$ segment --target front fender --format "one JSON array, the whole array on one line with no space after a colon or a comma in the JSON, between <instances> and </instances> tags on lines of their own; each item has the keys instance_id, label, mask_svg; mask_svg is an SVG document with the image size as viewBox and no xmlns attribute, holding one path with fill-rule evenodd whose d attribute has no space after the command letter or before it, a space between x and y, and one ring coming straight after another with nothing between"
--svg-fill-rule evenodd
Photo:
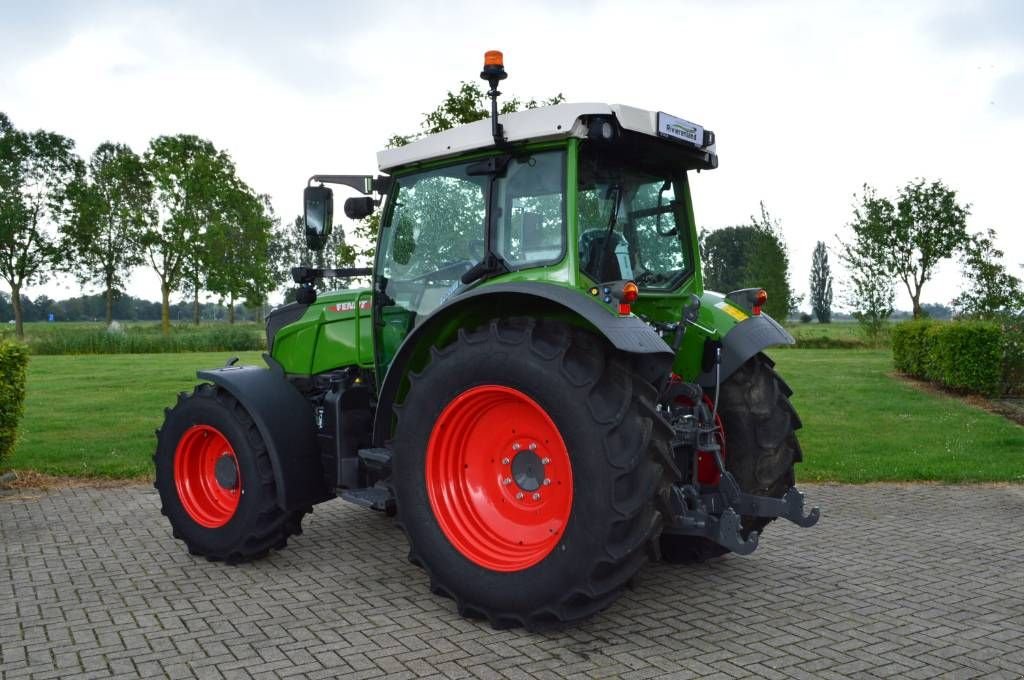
<instances>
[{"instance_id":1,"label":"front fender","mask_svg":"<svg viewBox=\"0 0 1024 680\"><path fill-rule=\"evenodd\" d=\"M217 369L198 371L196 376L223 388L239 401L253 420L267 448L277 488L279 506L286 511L298 510L333 497L325 484L314 425L313 413L309 403L285 377L280 367L272 364L270 370L255 366L227 366Z\"/></svg>"}]
</instances>

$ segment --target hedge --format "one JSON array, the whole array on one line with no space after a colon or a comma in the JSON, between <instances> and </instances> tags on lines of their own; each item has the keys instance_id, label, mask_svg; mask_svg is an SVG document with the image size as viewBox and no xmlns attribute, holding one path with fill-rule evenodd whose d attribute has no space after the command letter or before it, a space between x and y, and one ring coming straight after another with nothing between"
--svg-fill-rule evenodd
<instances>
[{"instance_id":1,"label":"hedge","mask_svg":"<svg viewBox=\"0 0 1024 680\"><path fill-rule=\"evenodd\" d=\"M26 370L29 356L27 348L19 343L8 341L0 341L0 466L5 461L15 446L17 439L17 427L23 411L25 394Z\"/></svg>"},{"instance_id":2,"label":"hedge","mask_svg":"<svg viewBox=\"0 0 1024 680\"><path fill-rule=\"evenodd\" d=\"M938 383L954 389L992 396L1024 394L1024 329L1018 322L975 321L936 322L917 321L898 324L893 330L894 363L897 371Z\"/></svg>"}]
</instances>

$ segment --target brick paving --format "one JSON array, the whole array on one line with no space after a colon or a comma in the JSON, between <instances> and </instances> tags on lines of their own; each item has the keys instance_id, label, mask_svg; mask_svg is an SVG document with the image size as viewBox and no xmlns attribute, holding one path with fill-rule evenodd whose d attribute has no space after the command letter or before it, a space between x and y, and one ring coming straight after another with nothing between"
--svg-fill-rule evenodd
<instances>
[{"instance_id":1,"label":"brick paving","mask_svg":"<svg viewBox=\"0 0 1024 680\"><path fill-rule=\"evenodd\" d=\"M193 558L171 536L153 490L139 487L28 492L0 498L0 678L105 677L274 677L695 678L1024 678L1024 487L883 486L807 486L809 500L825 507L820 525L804 531L780 521L768 529L757 553L692 567L651 565L613 607L588 622L557 634L500 631L457 617L452 602L429 594L423 573L405 560L405 540L386 517L336 501L319 506L287 549L255 564L230 567Z\"/></svg>"}]
</instances>

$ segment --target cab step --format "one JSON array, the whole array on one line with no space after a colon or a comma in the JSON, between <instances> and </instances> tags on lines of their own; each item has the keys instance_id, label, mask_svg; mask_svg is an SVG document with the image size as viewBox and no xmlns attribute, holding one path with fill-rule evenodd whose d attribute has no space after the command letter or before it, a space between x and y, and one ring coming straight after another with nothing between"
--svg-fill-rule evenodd
<instances>
[{"instance_id":1,"label":"cab step","mask_svg":"<svg viewBox=\"0 0 1024 680\"><path fill-rule=\"evenodd\" d=\"M387 448L369 448L358 450L358 455L367 469L376 473L379 477L386 478L390 476L391 470L392 451Z\"/></svg>"},{"instance_id":2,"label":"cab step","mask_svg":"<svg viewBox=\"0 0 1024 680\"><path fill-rule=\"evenodd\" d=\"M340 498L357 505L393 515L395 511L395 500L393 492L388 486L378 485L373 487L357 489L342 489L339 493Z\"/></svg>"}]
</instances>

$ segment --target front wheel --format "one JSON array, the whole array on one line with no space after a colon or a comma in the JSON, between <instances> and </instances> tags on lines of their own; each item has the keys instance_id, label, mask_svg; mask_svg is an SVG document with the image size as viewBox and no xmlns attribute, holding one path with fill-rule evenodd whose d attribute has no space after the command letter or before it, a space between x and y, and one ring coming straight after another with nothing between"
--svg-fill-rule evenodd
<instances>
[{"instance_id":1,"label":"front wheel","mask_svg":"<svg viewBox=\"0 0 1024 680\"><path fill-rule=\"evenodd\" d=\"M789 399L793 392L774 370L774 362L761 352L746 362L720 386L718 413L724 433L725 465L745 493L781 498L795 484L794 465L803 458L795 432L802 424ZM666 533L661 536L662 560L672 563L698 562L726 554L729 550L703 537L673 535ZM753 531L761 531L771 519L744 516L742 521L744 539Z\"/></svg>"},{"instance_id":2,"label":"front wheel","mask_svg":"<svg viewBox=\"0 0 1024 680\"><path fill-rule=\"evenodd\" d=\"M546 628L581 619L607 607L645 562L662 523L654 499L667 488L662 463L668 456L671 431L656 414L657 389L630 370L628 362L601 339L557 322L514 319L494 321L437 351L421 374L411 376L409 391L398 412L394 465L398 518L410 541L410 559L427 570L433 591L454 598L462 615L488 619L494 627Z\"/></svg>"},{"instance_id":3,"label":"front wheel","mask_svg":"<svg viewBox=\"0 0 1024 680\"><path fill-rule=\"evenodd\" d=\"M225 390L209 384L200 384L189 394L180 394L176 406L166 410L164 424L157 432L158 443L154 459L156 470L155 488L159 491L163 513L169 519L174 537L183 541L191 554L234 563L263 557L271 548L283 548L289 536L301 533L301 519L311 508L285 512L279 507L275 479L266 447L256 426L244 407Z\"/></svg>"}]
</instances>

